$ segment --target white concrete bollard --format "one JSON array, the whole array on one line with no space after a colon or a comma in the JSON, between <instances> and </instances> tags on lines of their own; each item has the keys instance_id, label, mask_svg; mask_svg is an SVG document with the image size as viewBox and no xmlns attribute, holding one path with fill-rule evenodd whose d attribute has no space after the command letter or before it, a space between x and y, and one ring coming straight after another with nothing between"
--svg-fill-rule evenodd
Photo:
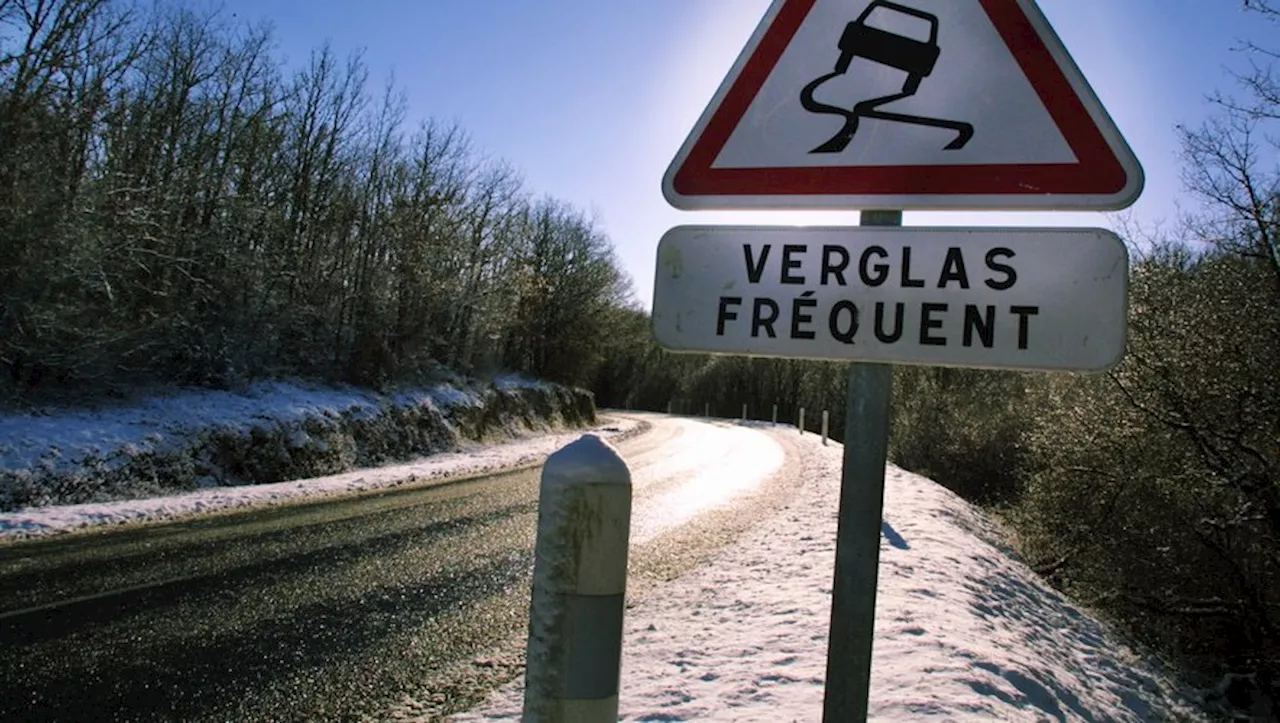
<instances>
[{"instance_id":1,"label":"white concrete bollard","mask_svg":"<svg viewBox=\"0 0 1280 723\"><path fill-rule=\"evenodd\" d=\"M741 421L745 421L747 417L747 404L743 403L742 408Z\"/></svg>"},{"instance_id":2,"label":"white concrete bollard","mask_svg":"<svg viewBox=\"0 0 1280 723\"><path fill-rule=\"evenodd\" d=\"M778 404L774 404L772 408L772 416L771 418L773 426L777 424Z\"/></svg>"},{"instance_id":3,"label":"white concrete bollard","mask_svg":"<svg viewBox=\"0 0 1280 723\"><path fill-rule=\"evenodd\" d=\"M590 723L617 720L621 652L632 494L630 471L615 448L596 435L586 435L548 457L542 472L527 652L526 685L522 720L544 723Z\"/></svg>"},{"instance_id":4,"label":"white concrete bollard","mask_svg":"<svg viewBox=\"0 0 1280 723\"><path fill-rule=\"evenodd\" d=\"M827 447L829 423L829 412L825 409L822 413L822 445Z\"/></svg>"},{"instance_id":5,"label":"white concrete bollard","mask_svg":"<svg viewBox=\"0 0 1280 723\"><path fill-rule=\"evenodd\" d=\"M799 410L799 417L798 428L802 436L805 431L805 410L802 406Z\"/></svg>"}]
</instances>

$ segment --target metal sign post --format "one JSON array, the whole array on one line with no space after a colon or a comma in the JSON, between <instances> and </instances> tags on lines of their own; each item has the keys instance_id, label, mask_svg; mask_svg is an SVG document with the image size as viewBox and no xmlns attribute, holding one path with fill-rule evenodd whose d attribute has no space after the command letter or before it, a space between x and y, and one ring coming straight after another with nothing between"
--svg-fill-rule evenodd
<instances>
[{"instance_id":1,"label":"metal sign post","mask_svg":"<svg viewBox=\"0 0 1280 723\"><path fill-rule=\"evenodd\" d=\"M866 720L868 712L882 512L892 384L892 366L884 364L853 363L849 369L842 480L839 506L836 555L826 676L823 721L829 723ZM862 212L862 226L900 226L902 215L900 211Z\"/></svg>"}]
</instances>

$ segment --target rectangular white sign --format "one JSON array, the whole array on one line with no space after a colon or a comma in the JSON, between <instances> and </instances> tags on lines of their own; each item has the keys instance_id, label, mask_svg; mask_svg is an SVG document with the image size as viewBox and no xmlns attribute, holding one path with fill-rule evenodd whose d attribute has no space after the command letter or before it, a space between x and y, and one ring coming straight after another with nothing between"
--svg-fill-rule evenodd
<instances>
[{"instance_id":1,"label":"rectangular white sign","mask_svg":"<svg viewBox=\"0 0 1280 723\"><path fill-rule=\"evenodd\" d=\"M945 366L1034 370L1101 371L1118 364L1125 350L1129 256L1121 239L1102 229L992 228L680 226L669 231L659 242L652 320L655 338L671 351Z\"/></svg>"}]
</instances>

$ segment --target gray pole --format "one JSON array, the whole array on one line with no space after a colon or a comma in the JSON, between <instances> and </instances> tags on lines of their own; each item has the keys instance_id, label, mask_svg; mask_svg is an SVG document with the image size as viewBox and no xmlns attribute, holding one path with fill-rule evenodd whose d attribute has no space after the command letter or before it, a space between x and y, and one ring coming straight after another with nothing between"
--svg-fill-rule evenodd
<instances>
[{"instance_id":1,"label":"gray pole","mask_svg":"<svg viewBox=\"0 0 1280 723\"><path fill-rule=\"evenodd\" d=\"M616 449L596 435L586 435L551 455L542 468L525 674L526 685L522 721L544 723L617 721L617 713L632 495L630 470Z\"/></svg>"},{"instance_id":2,"label":"gray pole","mask_svg":"<svg viewBox=\"0 0 1280 723\"><path fill-rule=\"evenodd\" d=\"M868 715L876 597L893 368L884 364L853 363L849 371L842 482L838 516L837 541L823 715L823 723L863 723ZM901 211L863 211L861 218L862 226L901 226Z\"/></svg>"}]
</instances>

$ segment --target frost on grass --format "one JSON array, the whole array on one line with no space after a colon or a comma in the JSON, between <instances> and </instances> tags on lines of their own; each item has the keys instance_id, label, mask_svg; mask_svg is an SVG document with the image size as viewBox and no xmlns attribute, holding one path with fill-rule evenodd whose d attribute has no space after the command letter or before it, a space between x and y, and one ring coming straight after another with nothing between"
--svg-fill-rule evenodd
<instances>
[{"instance_id":1,"label":"frost on grass","mask_svg":"<svg viewBox=\"0 0 1280 723\"><path fill-rule=\"evenodd\" d=\"M1044 584L1009 549L998 530L983 513L930 480L890 466L887 479L873 661L871 716L873 720L1151 721L1200 720L1190 693L1174 682L1158 664L1127 648L1111 630ZM627 721L820 721L822 713L842 448L807 437L803 461L806 484L787 507L708 564L650 593L626 611L619 716ZM453 717L455 721L519 720L522 701L519 679L473 711Z\"/></svg>"},{"instance_id":2,"label":"frost on grass","mask_svg":"<svg viewBox=\"0 0 1280 723\"><path fill-rule=\"evenodd\" d=\"M145 498L203 488L275 483L394 463L458 448L467 440L499 440L561 425L578 426L594 420L594 406L586 392L505 378L491 385L465 387L448 384L385 395L349 388L330 388L277 381L258 383L242 394L209 390L189 390L113 408L90 410L57 410L0 416L0 513L46 506Z\"/></svg>"}]
</instances>

